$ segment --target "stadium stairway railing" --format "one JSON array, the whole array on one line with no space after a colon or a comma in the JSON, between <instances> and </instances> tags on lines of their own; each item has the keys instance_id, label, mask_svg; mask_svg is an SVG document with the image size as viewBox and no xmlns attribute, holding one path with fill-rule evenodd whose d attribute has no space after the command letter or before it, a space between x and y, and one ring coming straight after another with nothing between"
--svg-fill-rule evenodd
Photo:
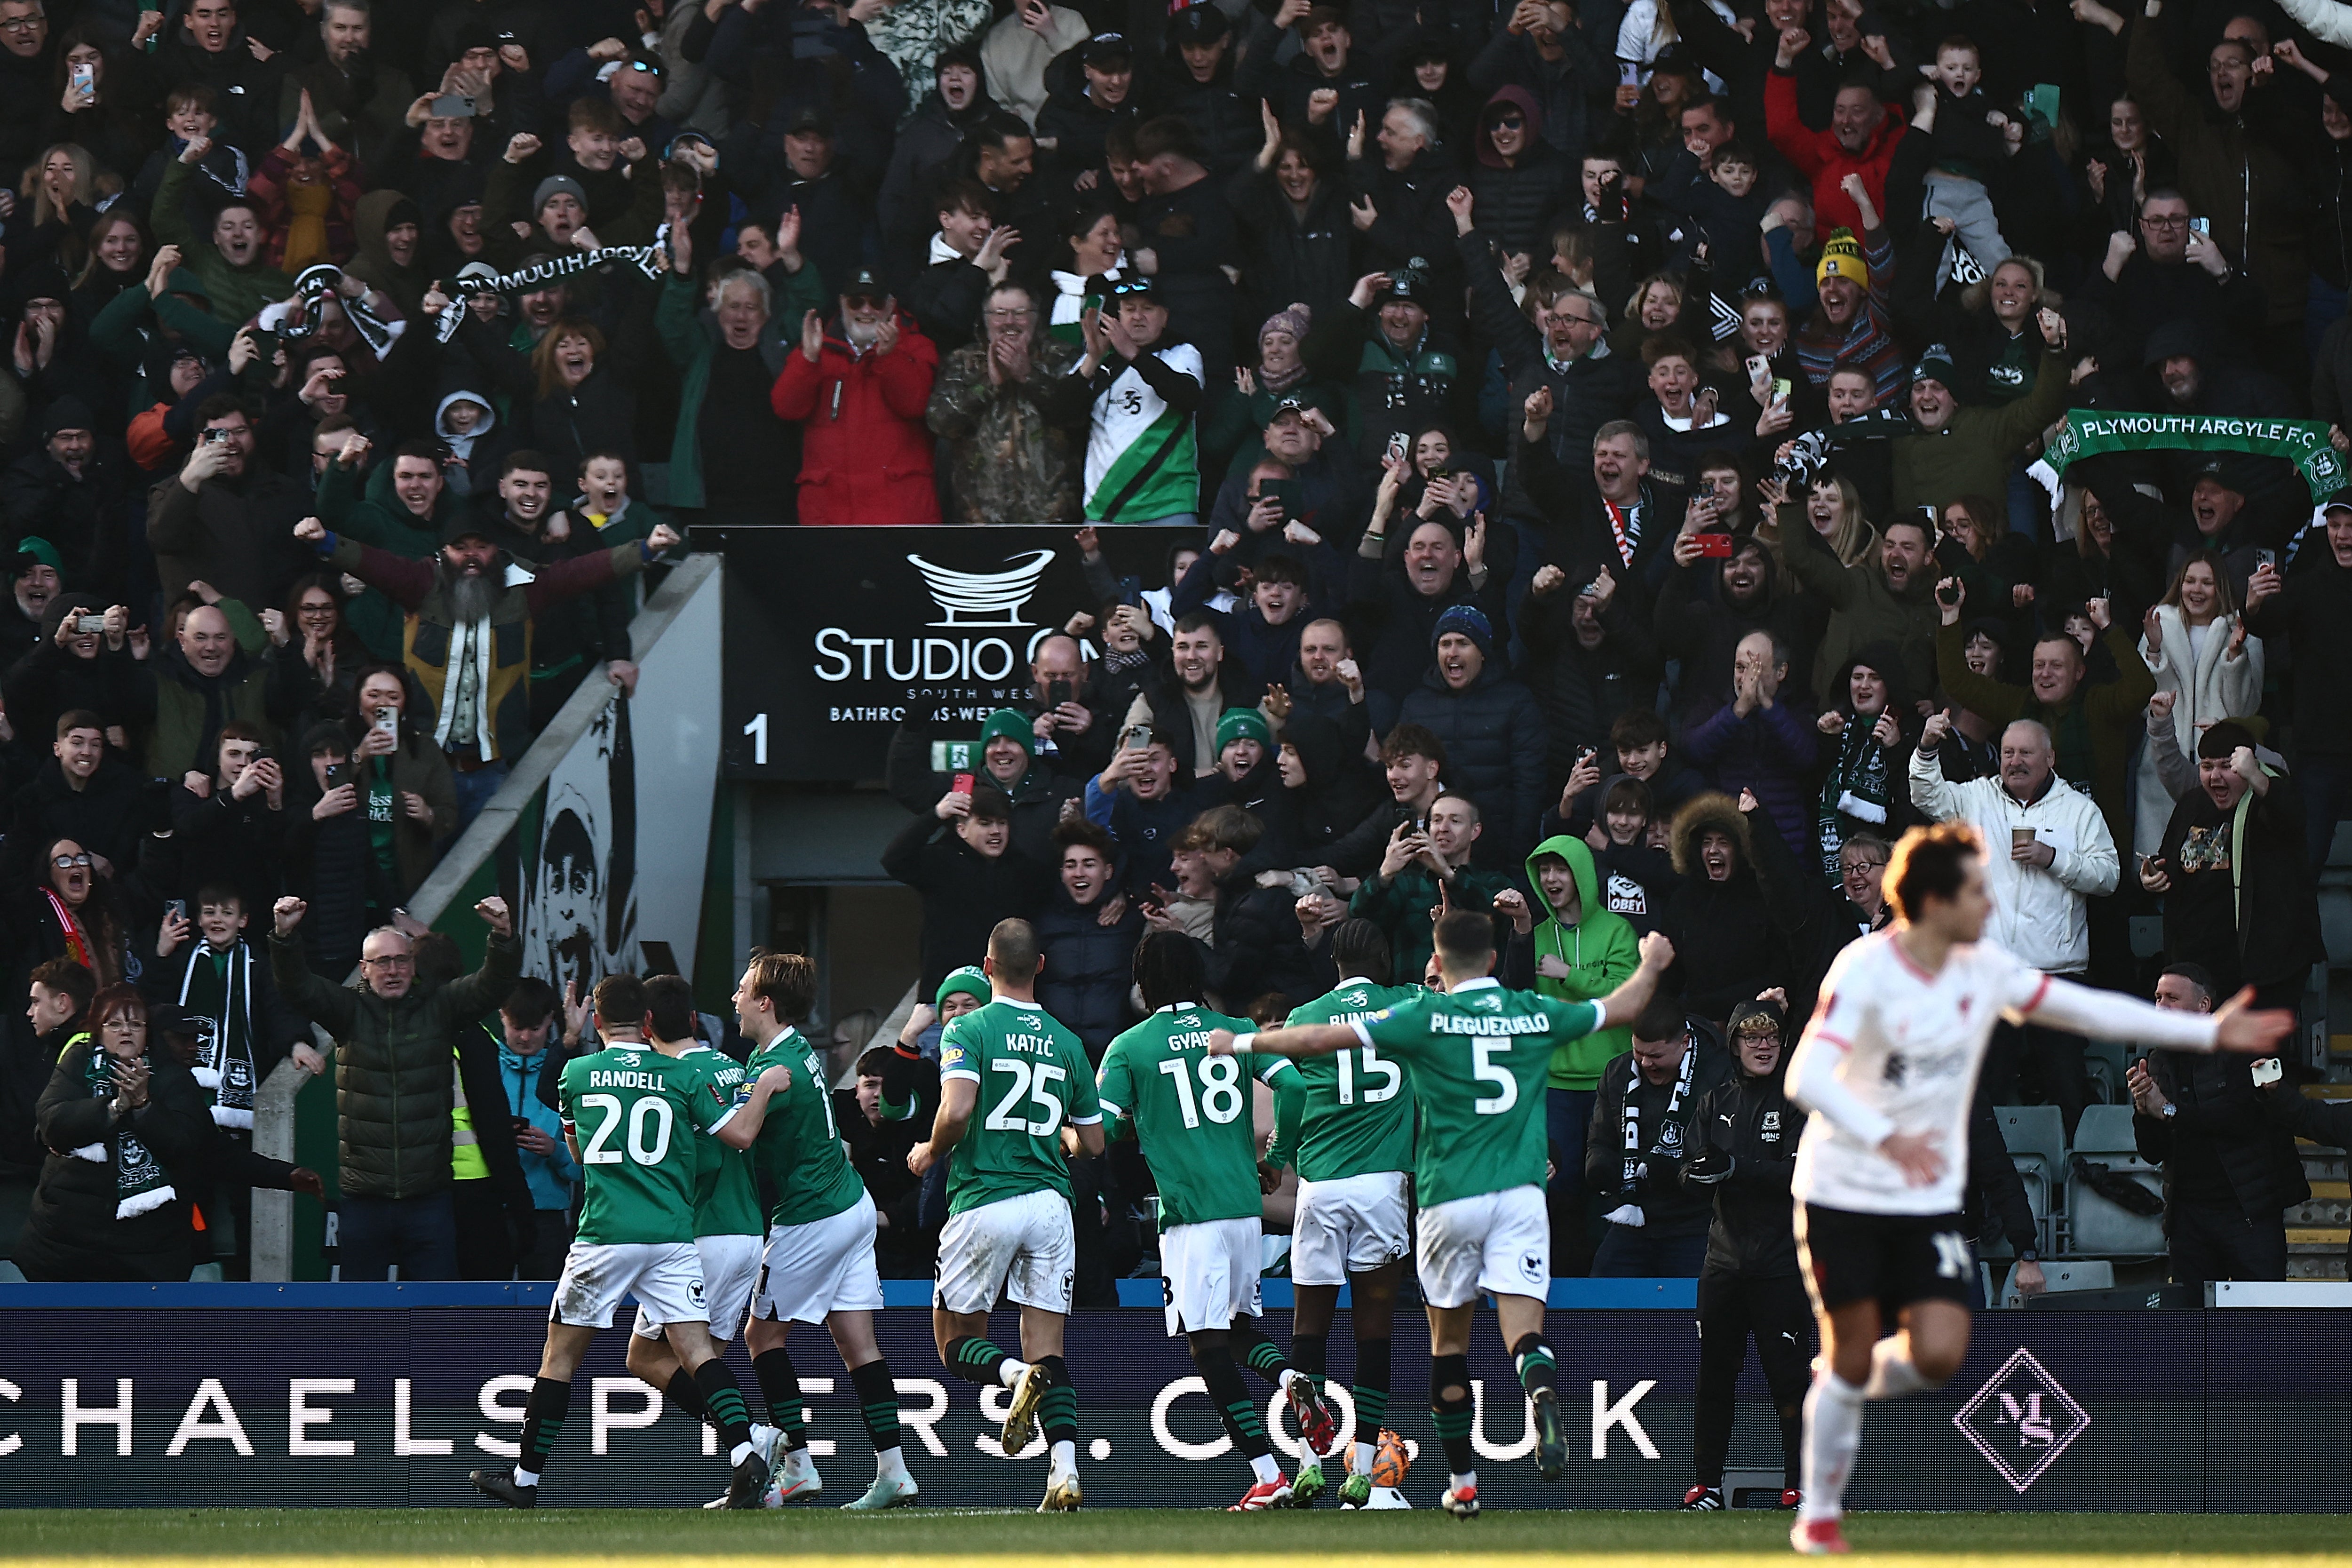
<instances>
[{"instance_id":1,"label":"stadium stairway railing","mask_svg":"<svg viewBox=\"0 0 2352 1568\"><path fill-rule=\"evenodd\" d=\"M408 910L417 921L432 925L507 837L541 784L614 697L609 682L593 677L583 682L518 762L507 780L408 900ZM658 641L694 595L723 564L717 554L693 554L671 567L631 624L632 650L640 661ZM311 1076L289 1058L273 1070L257 1094L253 1147L268 1157L291 1162L295 1152L296 1098ZM255 1189L252 1210L251 1279L257 1282L290 1281L293 1248L293 1194Z\"/></svg>"}]
</instances>

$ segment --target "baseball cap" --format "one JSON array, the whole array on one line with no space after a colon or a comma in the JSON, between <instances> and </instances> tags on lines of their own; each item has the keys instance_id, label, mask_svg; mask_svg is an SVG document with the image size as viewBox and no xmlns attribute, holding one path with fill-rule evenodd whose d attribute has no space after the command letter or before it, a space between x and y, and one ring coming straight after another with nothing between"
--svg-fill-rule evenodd
<instances>
[{"instance_id":1,"label":"baseball cap","mask_svg":"<svg viewBox=\"0 0 2352 1568\"><path fill-rule=\"evenodd\" d=\"M1187 5L1171 18L1170 26L1171 35L1178 45L1204 45L1228 36L1231 30L1231 22L1215 4L1203 2Z\"/></svg>"},{"instance_id":2,"label":"baseball cap","mask_svg":"<svg viewBox=\"0 0 2352 1568\"><path fill-rule=\"evenodd\" d=\"M830 119L820 107L813 103L804 103L794 111L786 123L785 134L814 133L830 136L834 133Z\"/></svg>"},{"instance_id":3,"label":"baseball cap","mask_svg":"<svg viewBox=\"0 0 2352 1568\"><path fill-rule=\"evenodd\" d=\"M1084 65L1108 68L1116 64L1131 63L1132 52L1129 40L1122 32L1110 31L1095 34L1082 47L1081 60Z\"/></svg>"}]
</instances>

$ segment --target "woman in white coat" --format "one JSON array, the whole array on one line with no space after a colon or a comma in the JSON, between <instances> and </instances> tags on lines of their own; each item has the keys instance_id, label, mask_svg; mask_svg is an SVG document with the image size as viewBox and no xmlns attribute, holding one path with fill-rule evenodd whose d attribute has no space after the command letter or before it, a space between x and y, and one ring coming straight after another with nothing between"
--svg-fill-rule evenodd
<instances>
[{"instance_id":1,"label":"woman in white coat","mask_svg":"<svg viewBox=\"0 0 2352 1568\"><path fill-rule=\"evenodd\" d=\"M2263 654L2261 639L2248 636L2221 559L2208 550L2189 556L2177 571L2163 601L2147 611L2140 652L2162 689L2179 693L2172 715L2176 737L2185 755L2192 755L2200 731L2223 718L2250 716L2259 709L2263 685ZM2136 769L2135 851L2141 856L2156 853L2175 804L2159 781L2152 756L2145 746Z\"/></svg>"}]
</instances>

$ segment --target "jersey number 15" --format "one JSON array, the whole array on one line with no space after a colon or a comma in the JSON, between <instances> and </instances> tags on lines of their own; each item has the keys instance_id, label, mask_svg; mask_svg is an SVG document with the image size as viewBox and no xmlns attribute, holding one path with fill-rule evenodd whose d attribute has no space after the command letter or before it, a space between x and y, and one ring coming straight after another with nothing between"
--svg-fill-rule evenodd
<instances>
[{"instance_id":1,"label":"jersey number 15","mask_svg":"<svg viewBox=\"0 0 2352 1568\"><path fill-rule=\"evenodd\" d=\"M1374 1047L1369 1045L1354 1049L1342 1049L1336 1054L1338 1103L1345 1107L1356 1103L1359 1097L1358 1078L1363 1081L1360 1098L1366 1104L1380 1103L1394 1098L1401 1089L1402 1072L1397 1065L1379 1057ZM1380 1087L1372 1087L1375 1079L1383 1080Z\"/></svg>"}]
</instances>

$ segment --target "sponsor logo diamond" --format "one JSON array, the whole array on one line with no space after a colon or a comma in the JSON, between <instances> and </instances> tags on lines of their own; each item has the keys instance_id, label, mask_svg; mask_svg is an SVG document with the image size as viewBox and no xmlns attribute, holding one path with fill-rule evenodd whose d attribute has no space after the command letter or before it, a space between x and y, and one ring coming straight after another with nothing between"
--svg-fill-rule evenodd
<instances>
[{"instance_id":1,"label":"sponsor logo diamond","mask_svg":"<svg viewBox=\"0 0 2352 1568\"><path fill-rule=\"evenodd\" d=\"M2091 1423L2091 1417L2027 1349L2020 1346L1953 1417L1953 1423L2021 1496L2035 1483Z\"/></svg>"}]
</instances>

